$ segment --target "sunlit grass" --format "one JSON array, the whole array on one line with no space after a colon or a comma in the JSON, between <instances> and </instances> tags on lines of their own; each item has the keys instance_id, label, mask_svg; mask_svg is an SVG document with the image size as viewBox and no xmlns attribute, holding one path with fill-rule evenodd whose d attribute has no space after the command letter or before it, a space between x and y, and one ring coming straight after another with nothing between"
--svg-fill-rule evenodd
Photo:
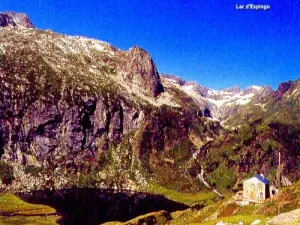
<instances>
[{"instance_id":1,"label":"sunlit grass","mask_svg":"<svg viewBox=\"0 0 300 225\"><path fill-rule=\"evenodd\" d=\"M56 221L60 218L56 214L56 210L48 206L28 203L25 202L13 194L11 193L0 193L0 212L2 216L0 216L0 225L9 224L33 224L31 225L38 224L57 224ZM3 216L3 213L11 214L6 216Z\"/></svg>"},{"instance_id":2,"label":"sunlit grass","mask_svg":"<svg viewBox=\"0 0 300 225\"><path fill-rule=\"evenodd\" d=\"M156 183L152 183L150 186L149 191L156 194L160 194L171 200L182 203L187 205L191 205L195 203L202 203L206 205L214 203L218 198L214 193L210 191L206 191L194 193L184 193L169 189L160 185Z\"/></svg>"},{"instance_id":3,"label":"sunlit grass","mask_svg":"<svg viewBox=\"0 0 300 225\"><path fill-rule=\"evenodd\" d=\"M10 217L4 216L0 216L0 225L41 225L55 225L59 223L55 222L59 219L57 216L16 216Z\"/></svg>"}]
</instances>

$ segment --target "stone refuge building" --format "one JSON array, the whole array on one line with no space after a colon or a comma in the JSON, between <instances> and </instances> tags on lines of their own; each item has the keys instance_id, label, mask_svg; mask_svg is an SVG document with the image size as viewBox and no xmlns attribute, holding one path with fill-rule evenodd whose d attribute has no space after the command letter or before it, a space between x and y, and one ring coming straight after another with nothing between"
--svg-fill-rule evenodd
<instances>
[{"instance_id":1,"label":"stone refuge building","mask_svg":"<svg viewBox=\"0 0 300 225\"><path fill-rule=\"evenodd\" d=\"M259 203L264 201L270 197L270 189L269 180L265 178L265 177L261 174L253 177L244 181L243 184L243 199L248 201L250 202Z\"/></svg>"}]
</instances>

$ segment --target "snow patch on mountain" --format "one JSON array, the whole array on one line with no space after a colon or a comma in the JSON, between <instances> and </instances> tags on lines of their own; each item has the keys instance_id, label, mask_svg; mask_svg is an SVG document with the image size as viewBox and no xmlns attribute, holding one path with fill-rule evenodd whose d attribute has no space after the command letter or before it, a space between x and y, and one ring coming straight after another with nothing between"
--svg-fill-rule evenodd
<instances>
[{"instance_id":1,"label":"snow patch on mountain","mask_svg":"<svg viewBox=\"0 0 300 225\"><path fill-rule=\"evenodd\" d=\"M188 92L191 91L193 91L194 86L190 85L186 86L183 86L183 89Z\"/></svg>"},{"instance_id":2,"label":"snow patch on mountain","mask_svg":"<svg viewBox=\"0 0 300 225\"><path fill-rule=\"evenodd\" d=\"M253 88L259 91L260 91L262 87L260 86L253 85L249 87L252 88Z\"/></svg>"},{"instance_id":3,"label":"snow patch on mountain","mask_svg":"<svg viewBox=\"0 0 300 225\"><path fill-rule=\"evenodd\" d=\"M246 88L242 89L237 86L228 89L218 90L211 89L197 84L196 82L185 81L180 78L175 76L168 75L162 74L164 85L168 83L181 90L194 99L201 109L208 108L210 111L213 119L217 119L223 122L231 116L234 111L238 110L238 108L243 106L255 100L268 94L272 89L267 86L261 86L253 85Z\"/></svg>"}]
</instances>

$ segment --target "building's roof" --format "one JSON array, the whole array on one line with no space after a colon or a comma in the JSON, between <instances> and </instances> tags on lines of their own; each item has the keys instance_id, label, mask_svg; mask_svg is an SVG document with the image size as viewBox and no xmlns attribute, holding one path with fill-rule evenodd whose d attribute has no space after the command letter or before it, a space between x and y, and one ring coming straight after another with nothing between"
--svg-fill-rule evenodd
<instances>
[{"instance_id":1,"label":"building's roof","mask_svg":"<svg viewBox=\"0 0 300 225\"><path fill-rule=\"evenodd\" d=\"M260 175L256 175L255 178L256 178L260 181L265 184L269 184L269 180Z\"/></svg>"},{"instance_id":2,"label":"building's roof","mask_svg":"<svg viewBox=\"0 0 300 225\"><path fill-rule=\"evenodd\" d=\"M264 183L265 185L268 184L269 184L269 180L260 175L255 175L257 176L254 176L249 179L244 181L245 182L251 182L256 181Z\"/></svg>"}]
</instances>

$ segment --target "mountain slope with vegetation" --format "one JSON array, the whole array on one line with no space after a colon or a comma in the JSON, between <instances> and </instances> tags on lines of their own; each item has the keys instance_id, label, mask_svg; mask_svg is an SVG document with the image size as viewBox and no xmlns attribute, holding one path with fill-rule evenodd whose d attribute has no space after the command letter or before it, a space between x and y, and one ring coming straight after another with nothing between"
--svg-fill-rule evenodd
<instances>
[{"instance_id":1,"label":"mountain slope with vegetation","mask_svg":"<svg viewBox=\"0 0 300 225\"><path fill-rule=\"evenodd\" d=\"M279 180L276 180L277 172L282 169L282 174L292 181L297 181L299 178L300 135L300 125L299 120L300 110L300 86L299 80L281 84L278 90L268 95L259 103L251 102L245 106L245 109L239 112L226 122L229 133L225 139L220 139L207 145L202 147L198 159L208 171L211 182L218 183L217 186L232 188L237 186L244 178L257 173L261 173L266 174L273 184L278 184ZM281 159L281 168L279 168L279 156Z\"/></svg>"},{"instance_id":2,"label":"mountain slope with vegetation","mask_svg":"<svg viewBox=\"0 0 300 225\"><path fill-rule=\"evenodd\" d=\"M171 199L188 205L199 204L204 207L200 214L206 215L206 210L216 209L228 200L228 196L240 189L242 180L257 173L263 173L276 185L298 182L300 171L300 85L299 80L282 83L275 92L269 88L253 86L243 91L237 87L219 91L214 90L170 76L159 74L155 64L148 52L136 46L124 51L104 42L88 38L59 34L49 30L41 30L34 28L27 16L13 13L0 13L0 135L0 189L14 192L38 190L56 190L64 188L96 188L113 190L140 191L162 194ZM221 191L225 197L222 201L211 191ZM166 215L162 211L159 215L164 220ZM205 222L201 216L194 221ZM182 222L178 213L175 217ZM279 181L278 171L282 175Z\"/></svg>"}]
</instances>

